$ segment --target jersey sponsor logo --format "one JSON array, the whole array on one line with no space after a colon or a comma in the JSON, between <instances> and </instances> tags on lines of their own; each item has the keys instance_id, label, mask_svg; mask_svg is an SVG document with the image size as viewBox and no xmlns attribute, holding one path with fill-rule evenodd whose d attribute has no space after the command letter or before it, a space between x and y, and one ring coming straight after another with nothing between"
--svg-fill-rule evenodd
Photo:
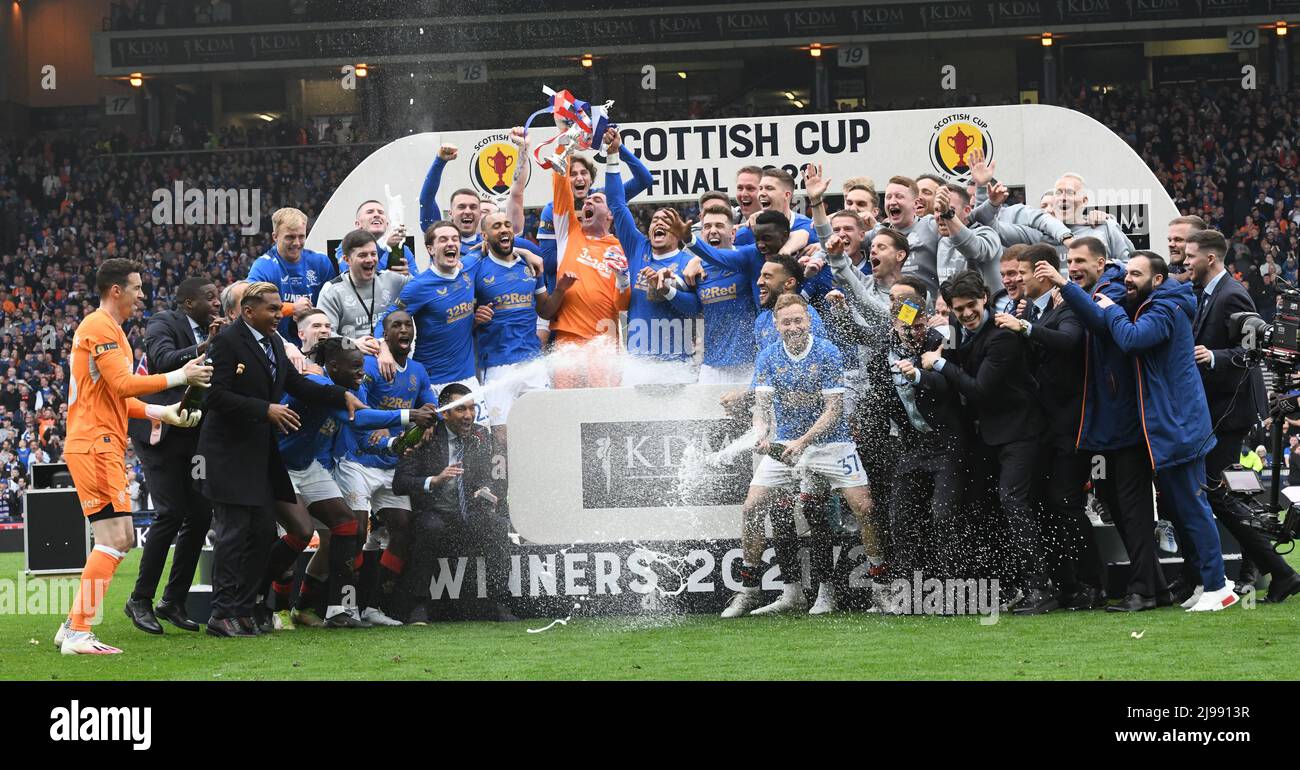
<instances>
[{"instance_id":1,"label":"jersey sponsor logo","mask_svg":"<svg viewBox=\"0 0 1300 770\"><path fill-rule=\"evenodd\" d=\"M738 288L737 284L732 284L728 286L716 286L703 288L699 292L699 298L702 303L710 303L734 299L738 298Z\"/></svg>"},{"instance_id":2,"label":"jersey sponsor logo","mask_svg":"<svg viewBox=\"0 0 1300 770\"><path fill-rule=\"evenodd\" d=\"M502 310L533 307L533 295L529 293L512 292L499 295L493 300L493 305L496 310Z\"/></svg>"},{"instance_id":3,"label":"jersey sponsor logo","mask_svg":"<svg viewBox=\"0 0 1300 770\"><path fill-rule=\"evenodd\" d=\"M976 116L966 113L953 113L939 120L930 139L930 157L933 168L942 176L954 182L963 183L969 181L971 168L969 157L972 149L981 149L987 162L993 160L993 145L988 123Z\"/></svg>"},{"instance_id":4,"label":"jersey sponsor logo","mask_svg":"<svg viewBox=\"0 0 1300 770\"><path fill-rule=\"evenodd\" d=\"M444 287L436 290L435 293L439 296L446 296L448 292L448 287Z\"/></svg>"},{"instance_id":5,"label":"jersey sponsor logo","mask_svg":"<svg viewBox=\"0 0 1300 770\"><path fill-rule=\"evenodd\" d=\"M485 276L483 280L486 285L491 285L495 283L495 276Z\"/></svg>"},{"instance_id":6,"label":"jersey sponsor logo","mask_svg":"<svg viewBox=\"0 0 1300 770\"><path fill-rule=\"evenodd\" d=\"M447 309L446 314L446 322L449 324L462 319L472 314L474 307L474 303L470 302L464 302Z\"/></svg>"},{"instance_id":7,"label":"jersey sponsor logo","mask_svg":"<svg viewBox=\"0 0 1300 770\"><path fill-rule=\"evenodd\" d=\"M117 342L111 342L109 343L99 344L94 347L94 355L98 356L106 352L120 348Z\"/></svg>"}]
</instances>

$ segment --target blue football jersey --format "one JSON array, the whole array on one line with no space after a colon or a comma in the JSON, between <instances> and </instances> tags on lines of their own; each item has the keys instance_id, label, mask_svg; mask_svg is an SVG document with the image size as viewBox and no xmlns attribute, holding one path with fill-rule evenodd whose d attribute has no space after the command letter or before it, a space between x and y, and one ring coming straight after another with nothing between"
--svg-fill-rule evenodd
<instances>
[{"instance_id":1,"label":"blue football jersey","mask_svg":"<svg viewBox=\"0 0 1300 770\"><path fill-rule=\"evenodd\" d=\"M839 352L827 339L812 337L809 346L802 355L792 356L781 341L766 348L758 355L753 385L756 392L773 393L777 441L790 441L803 437L826 409L826 396L843 393L845 389L842 362ZM815 440L814 445L852 441L843 412L830 428Z\"/></svg>"}]
</instances>

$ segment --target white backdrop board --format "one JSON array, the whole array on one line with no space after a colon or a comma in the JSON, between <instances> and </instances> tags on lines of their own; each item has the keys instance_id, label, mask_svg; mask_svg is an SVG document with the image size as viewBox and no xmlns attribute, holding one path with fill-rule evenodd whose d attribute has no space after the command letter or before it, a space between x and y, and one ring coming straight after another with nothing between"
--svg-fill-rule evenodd
<instances>
[{"instance_id":1,"label":"white backdrop board","mask_svg":"<svg viewBox=\"0 0 1300 770\"><path fill-rule=\"evenodd\" d=\"M799 171L807 162L824 162L834 183L859 174L873 177L881 193L889 176L934 173L959 183L968 180L968 167L963 163L971 147L981 147L996 165L996 179L1010 186L1024 186L1032 203L1066 170L1082 175L1091 193L1089 202L1113 210L1136 242L1148 236L1163 254L1167 222L1178 214L1172 201L1139 156L1118 136L1093 118L1071 110L1045 105L1004 106L621 124L624 144L646 163L656 182L637 202L688 201L713 188L729 192L737 170L745 165L780 166L794 173L802 188ZM437 201L445 210L451 192L462 187L497 196L505 194L519 161L505 129L417 134L394 141L371 154L342 182L310 230L307 246L319 250L352 228L356 207L369 197L387 201L392 218L405 222L410 232L418 230L420 188L441 142L456 144L461 154L444 171ZM526 206L541 207L552 196L548 173L533 173L526 191ZM554 127L531 131L535 142L554 136ZM416 249L421 268L427 265L427 254Z\"/></svg>"},{"instance_id":2,"label":"white backdrop board","mask_svg":"<svg viewBox=\"0 0 1300 770\"><path fill-rule=\"evenodd\" d=\"M524 394L513 406L509 418L509 498L512 521L523 539L541 544L599 543L734 539L740 527L740 507L752 476L750 451L741 451L733 461L716 468L691 461L691 446L702 452L721 449L750 429L749 420L728 420L719 404L719 397L735 387L718 385L678 385L579 390L532 391Z\"/></svg>"}]
</instances>

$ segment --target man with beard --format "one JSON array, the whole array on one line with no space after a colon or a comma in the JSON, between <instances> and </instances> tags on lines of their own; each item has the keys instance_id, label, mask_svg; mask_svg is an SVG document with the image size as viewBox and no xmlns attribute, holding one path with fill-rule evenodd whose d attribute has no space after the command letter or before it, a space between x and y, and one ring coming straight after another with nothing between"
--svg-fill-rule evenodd
<instances>
[{"instance_id":1,"label":"man with beard","mask_svg":"<svg viewBox=\"0 0 1300 770\"><path fill-rule=\"evenodd\" d=\"M507 418L514 401L525 392L548 388L548 382L545 367L535 363L542 355L541 344L535 332L538 318L551 320L563 302L565 293L578 277L571 269L561 276L554 293L548 293L542 277L515 253L513 228L505 212L497 212L484 217L482 223L488 255L475 270L474 287L476 304L475 335L486 391L486 409L496 445L501 453L505 452ZM509 382L509 387L499 386L500 382Z\"/></svg>"},{"instance_id":2,"label":"man with beard","mask_svg":"<svg viewBox=\"0 0 1300 770\"><path fill-rule=\"evenodd\" d=\"M378 270L389 270L389 255L392 250L401 247L404 261L400 268L394 267L394 271L409 274L410 268L414 261L414 254L404 244L406 234L404 225L395 229L385 241L384 237L389 227L389 222L384 205L377 200L371 199L362 203L358 208L354 224L355 230L367 233L377 245ZM339 272L343 273L348 269L347 250L341 242L335 253Z\"/></svg>"},{"instance_id":3,"label":"man with beard","mask_svg":"<svg viewBox=\"0 0 1300 770\"><path fill-rule=\"evenodd\" d=\"M1136 252L1128 262L1125 281L1126 293L1123 307L1106 297L1097 298L1093 314L1099 313L1118 349L1136 358L1141 422L1151 465L1161 494L1168 497L1194 547L1194 558L1201 574L1203 593L1187 611L1219 611L1238 602L1232 581L1226 580L1219 536L1203 487L1206 481L1205 454L1215 444L1208 406L1195 360L1192 325L1197 306L1190 284L1169 281L1166 260L1152 252Z\"/></svg>"},{"instance_id":4,"label":"man with beard","mask_svg":"<svg viewBox=\"0 0 1300 770\"><path fill-rule=\"evenodd\" d=\"M627 360L623 380L626 385L694 382L697 376L693 370L695 318L700 313L700 301L694 293L677 290L673 277L683 274L690 258L669 228L666 209L658 209L651 218L648 237L639 231L635 220L624 199L617 161L612 157L606 165L606 189L609 206L613 216L615 234L627 258L629 276L635 275L629 303L627 329ZM612 132L612 141L608 149L611 153L622 144L616 132Z\"/></svg>"},{"instance_id":5,"label":"man with beard","mask_svg":"<svg viewBox=\"0 0 1300 770\"><path fill-rule=\"evenodd\" d=\"M474 279L461 265L460 232L456 225L446 220L432 223L425 233L425 245L431 258L430 268L409 281L401 291L397 301L389 306L377 319L374 336L384 336L383 323L387 313L400 307L410 312L415 321L417 333L414 357L424 366L437 394L450 382L459 382L476 393L478 388L473 342L474 312ZM487 413L480 408L478 416L480 423L486 424Z\"/></svg>"},{"instance_id":6,"label":"man with beard","mask_svg":"<svg viewBox=\"0 0 1300 770\"><path fill-rule=\"evenodd\" d=\"M380 342L371 335L378 314L392 302L411 279L410 274L378 269L381 259L378 243L369 231L358 229L348 233L339 246L344 257L345 272L329 281L321 291L318 306L329 319L336 334L353 340L364 354L373 356L379 354Z\"/></svg>"},{"instance_id":7,"label":"man with beard","mask_svg":"<svg viewBox=\"0 0 1300 770\"><path fill-rule=\"evenodd\" d=\"M817 236L813 230L811 219L792 210L791 205L796 185L794 178L780 168L768 168L763 170L757 198L760 213L764 211L777 211L787 218L789 232L786 243L780 246L779 253L787 255L797 256L808 246L817 243ZM819 273L817 269L806 269L801 293L811 303L820 306L831 285L830 277ZM759 214L755 213L736 230L735 243L737 247L755 244L754 222Z\"/></svg>"},{"instance_id":8,"label":"man with beard","mask_svg":"<svg viewBox=\"0 0 1300 770\"><path fill-rule=\"evenodd\" d=\"M1050 281L1086 328L1083 398L1076 434L1076 448L1094 454L1094 461L1106 472L1093 475L1094 492L1111 512L1130 561L1129 578L1124 597L1106 610L1117 612L1136 612L1169 605L1171 598L1157 558L1153 526L1152 474L1151 459L1140 424L1137 383L1133 359L1116 345L1092 297L1103 294L1113 302L1122 301L1126 295L1123 264L1106 262L1105 244L1095 238L1081 237L1070 242L1067 266L1069 281L1048 265L1035 265L1035 277Z\"/></svg>"}]
</instances>

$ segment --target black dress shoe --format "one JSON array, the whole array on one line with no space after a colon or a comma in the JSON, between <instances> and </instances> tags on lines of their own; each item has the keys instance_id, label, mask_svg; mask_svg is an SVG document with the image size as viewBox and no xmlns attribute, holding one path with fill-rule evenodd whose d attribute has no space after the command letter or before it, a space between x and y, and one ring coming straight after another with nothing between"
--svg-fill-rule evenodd
<instances>
[{"instance_id":1,"label":"black dress shoe","mask_svg":"<svg viewBox=\"0 0 1300 770\"><path fill-rule=\"evenodd\" d=\"M1238 595L1242 595L1248 591L1253 589L1263 575L1255 564L1248 559L1243 559L1240 568L1235 590Z\"/></svg>"},{"instance_id":2,"label":"black dress shoe","mask_svg":"<svg viewBox=\"0 0 1300 770\"><path fill-rule=\"evenodd\" d=\"M138 600L131 598L125 603L124 611L126 615L138 629L147 633L161 635L164 631L154 614L149 601Z\"/></svg>"},{"instance_id":3,"label":"black dress shoe","mask_svg":"<svg viewBox=\"0 0 1300 770\"><path fill-rule=\"evenodd\" d=\"M1117 603L1109 606L1106 609L1111 612L1136 612L1155 609L1157 605L1154 598L1144 597L1139 594L1134 593L1127 595Z\"/></svg>"},{"instance_id":4,"label":"black dress shoe","mask_svg":"<svg viewBox=\"0 0 1300 770\"><path fill-rule=\"evenodd\" d=\"M160 602L154 609L156 616L183 630L196 632L201 630L201 626L189 618L183 606L166 602Z\"/></svg>"},{"instance_id":5,"label":"black dress shoe","mask_svg":"<svg viewBox=\"0 0 1300 770\"><path fill-rule=\"evenodd\" d=\"M1269 603L1279 603L1300 592L1300 573L1292 572L1290 576L1281 580L1275 579L1269 585L1265 601Z\"/></svg>"},{"instance_id":6,"label":"black dress shoe","mask_svg":"<svg viewBox=\"0 0 1300 770\"><path fill-rule=\"evenodd\" d=\"M1180 576L1176 580L1169 584L1169 591L1172 596L1171 604L1181 604L1191 597L1195 590L1196 584Z\"/></svg>"},{"instance_id":7,"label":"black dress shoe","mask_svg":"<svg viewBox=\"0 0 1300 770\"><path fill-rule=\"evenodd\" d=\"M258 636L262 634L256 621L250 616L243 616L236 619L241 628L250 636Z\"/></svg>"},{"instance_id":8,"label":"black dress shoe","mask_svg":"<svg viewBox=\"0 0 1300 770\"><path fill-rule=\"evenodd\" d=\"M1073 611L1100 609L1105 606L1105 593L1099 588L1081 583L1078 588L1062 602L1062 608Z\"/></svg>"},{"instance_id":9,"label":"black dress shoe","mask_svg":"<svg viewBox=\"0 0 1300 770\"><path fill-rule=\"evenodd\" d=\"M209 619L206 629L206 633L211 636L218 637L245 637L254 636L254 634L245 630L237 619L225 618L220 619Z\"/></svg>"},{"instance_id":10,"label":"black dress shoe","mask_svg":"<svg viewBox=\"0 0 1300 770\"><path fill-rule=\"evenodd\" d=\"M1024 597L1013 609L1013 615L1037 615L1044 614L1060 606L1051 590L1035 588L1026 592Z\"/></svg>"},{"instance_id":11,"label":"black dress shoe","mask_svg":"<svg viewBox=\"0 0 1300 770\"><path fill-rule=\"evenodd\" d=\"M343 628L369 628L373 625L352 616L350 612L344 611L336 614L326 619L325 623L325 627L330 629Z\"/></svg>"},{"instance_id":12,"label":"black dress shoe","mask_svg":"<svg viewBox=\"0 0 1300 770\"><path fill-rule=\"evenodd\" d=\"M1158 608L1168 607L1172 606L1176 603L1180 603L1172 591L1158 592L1155 596L1155 606Z\"/></svg>"},{"instance_id":13,"label":"black dress shoe","mask_svg":"<svg viewBox=\"0 0 1300 770\"><path fill-rule=\"evenodd\" d=\"M273 613L264 605L259 604L254 609L252 618L258 633L264 635L274 633Z\"/></svg>"}]
</instances>

